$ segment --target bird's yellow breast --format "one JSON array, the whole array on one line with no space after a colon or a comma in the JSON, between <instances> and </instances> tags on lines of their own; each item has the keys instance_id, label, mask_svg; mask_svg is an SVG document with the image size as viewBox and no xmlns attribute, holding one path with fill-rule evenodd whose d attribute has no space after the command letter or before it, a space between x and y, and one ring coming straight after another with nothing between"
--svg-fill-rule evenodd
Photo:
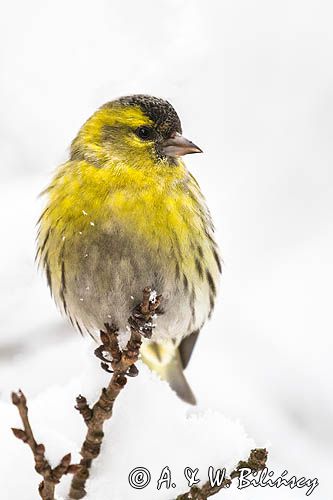
<instances>
[{"instance_id":1,"label":"bird's yellow breast","mask_svg":"<svg viewBox=\"0 0 333 500\"><path fill-rule=\"evenodd\" d=\"M134 168L117 163L99 168L84 161L68 162L60 168L48 189L49 202L42 217L39 240L39 252L42 259L47 255L48 270L58 282L61 278L61 266L60 262L62 242L66 241L67 248L73 238L81 237L83 242L95 237L96 232L107 232L116 227L140 238L143 244L157 250L161 259L174 256L189 276L195 275L196 263L194 257L199 255L209 261L214 260L210 241L207 237L210 227L210 221L198 185L181 161L173 166L166 164L157 168L152 164L140 169Z\"/></svg>"}]
</instances>

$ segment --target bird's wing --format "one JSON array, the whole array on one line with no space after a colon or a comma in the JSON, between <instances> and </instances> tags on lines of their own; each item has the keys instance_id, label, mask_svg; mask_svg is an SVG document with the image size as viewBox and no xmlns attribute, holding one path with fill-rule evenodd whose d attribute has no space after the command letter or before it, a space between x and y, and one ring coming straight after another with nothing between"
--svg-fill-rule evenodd
<instances>
[{"instance_id":1,"label":"bird's wing","mask_svg":"<svg viewBox=\"0 0 333 500\"><path fill-rule=\"evenodd\" d=\"M191 357L192 353L199 334L199 330L196 330L182 340L178 348L183 368L184 369L186 368L188 364Z\"/></svg>"}]
</instances>

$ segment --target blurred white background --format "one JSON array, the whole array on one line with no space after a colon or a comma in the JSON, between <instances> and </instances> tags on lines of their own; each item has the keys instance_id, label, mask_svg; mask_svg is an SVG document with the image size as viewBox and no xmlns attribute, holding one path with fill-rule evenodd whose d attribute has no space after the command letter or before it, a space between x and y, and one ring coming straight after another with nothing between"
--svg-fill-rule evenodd
<instances>
[{"instance_id":1,"label":"blurred white background","mask_svg":"<svg viewBox=\"0 0 333 500\"><path fill-rule=\"evenodd\" d=\"M193 0L147 1L14 1L3 4L0 22L1 78L0 150L1 154L1 273L0 398L8 401L8 390L22 386L35 395L54 381L70 375L70 368L61 373L61 346L82 341L55 309L45 284L33 265L35 224L43 202L36 197L46 185L54 168L66 158L67 148L83 122L102 103L128 93L147 93L163 97L172 103L182 119L184 134L202 147L205 154L186 158L187 165L200 183L211 208L224 261L222 288L216 313L203 332L187 373L202 409L212 408L240 421L259 446L270 442L270 466L308 477L318 476L321 484L311 497L325 500L329 497L325 487L333 457L332 325L333 239L332 222L333 194L332 146L333 80L333 4L329 1L255 1L225 0L204 2ZM38 355L52 346L58 357L41 373L33 368ZM286 499L286 489L280 489L276 498ZM298 498L295 489L289 498Z\"/></svg>"}]
</instances>

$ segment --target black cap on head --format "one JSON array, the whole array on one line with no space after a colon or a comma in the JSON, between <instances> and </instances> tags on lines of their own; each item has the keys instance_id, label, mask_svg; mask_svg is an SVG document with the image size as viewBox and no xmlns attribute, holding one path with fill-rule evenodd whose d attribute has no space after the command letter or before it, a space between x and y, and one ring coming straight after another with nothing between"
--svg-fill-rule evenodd
<instances>
[{"instance_id":1,"label":"black cap on head","mask_svg":"<svg viewBox=\"0 0 333 500\"><path fill-rule=\"evenodd\" d=\"M180 134L182 133L181 122L174 108L169 102L157 97L142 94L138 94L119 98L118 103L125 105L130 105L139 106L146 115L154 122L157 129L158 129L162 136L169 137L176 132Z\"/></svg>"}]
</instances>

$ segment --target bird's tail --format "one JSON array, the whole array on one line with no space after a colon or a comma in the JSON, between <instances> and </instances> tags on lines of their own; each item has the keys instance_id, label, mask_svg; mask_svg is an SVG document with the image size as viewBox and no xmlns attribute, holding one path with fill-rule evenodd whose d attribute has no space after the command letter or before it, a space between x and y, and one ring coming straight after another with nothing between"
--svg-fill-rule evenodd
<instances>
[{"instance_id":1,"label":"bird's tail","mask_svg":"<svg viewBox=\"0 0 333 500\"><path fill-rule=\"evenodd\" d=\"M162 380L166 380L181 399L190 404L195 405L196 401L195 397L186 379L183 371L183 367L179 351L175 344L171 341L167 341L162 344L150 341L151 342L144 342L140 350L141 358L150 369L158 374Z\"/></svg>"}]
</instances>

